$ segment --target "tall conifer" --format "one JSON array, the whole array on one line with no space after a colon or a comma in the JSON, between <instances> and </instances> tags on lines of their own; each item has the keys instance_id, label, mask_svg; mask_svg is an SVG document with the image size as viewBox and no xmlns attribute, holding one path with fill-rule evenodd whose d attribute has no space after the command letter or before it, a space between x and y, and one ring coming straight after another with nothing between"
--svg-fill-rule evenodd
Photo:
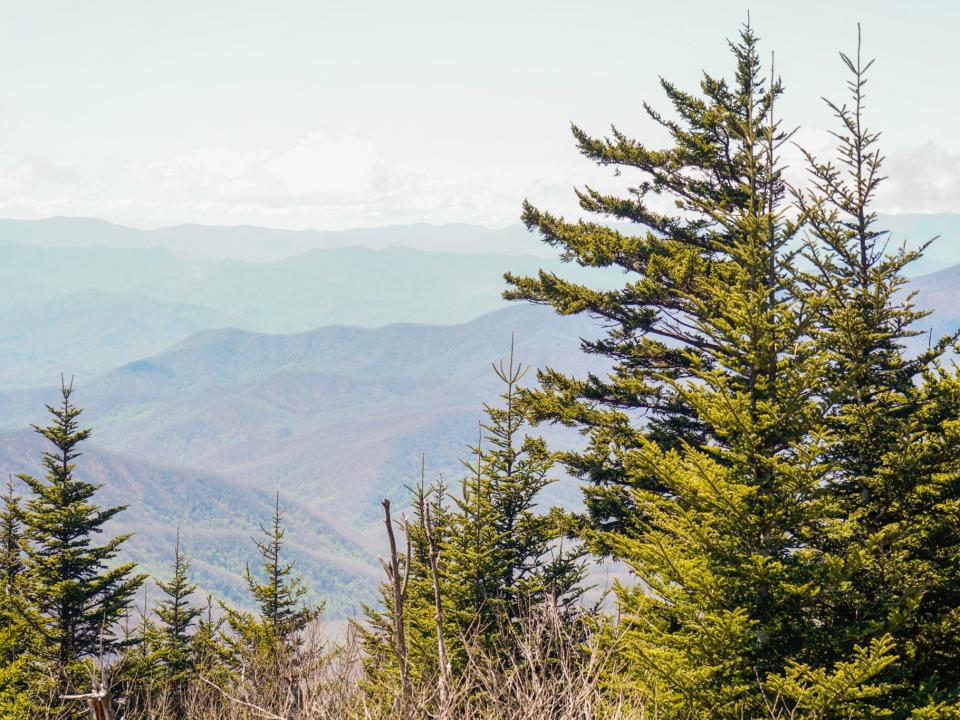
<instances>
[{"instance_id":1,"label":"tall conifer","mask_svg":"<svg viewBox=\"0 0 960 720\"><path fill-rule=\"evenodd\" d=\"M663 81L674 117L647 110L669 135L673 146L655 151L614 129L610 138L597 139L574 127L581 153L603 166L614 166L639 177L624 198L586 189L578 193L583 210L639 227L639 234L601 221L569 222L526 203L523 220L568 259L590 267L620 267L628 277L620 289L602 292L543 271L535 278L509 277L508 297L547 304L564 314L589 313L605 320L606 334L583 349L612 359L613 371L606 377L572 378L551 370L539 373L541 388L528 394L533 419L575 426L587 437L586 449L563 456L568 468L583 479L590 523L584 534L598 550L625 559L640 582L618 590L624 636L620 647L632 672L619 679L657 700L662 717L708 718L757 716L766 712L761 687L773 688L803 713L857 714L871 703L870 678L891 660L887 637L839 662L821 666L808 641L812 601L826 580L818 554L802 544L825 519L819 493L824 477L825 351L815 340L814 311L821 299L801 282L792 251L801 219L791 219L778 159L780 146L788 140L775 114L782 84L762 74L756 34L747 26L731 48L736 65L732 82L705 75L696 95Z\"/></svg>"},{"instance_id":2,"label":"tall conifer","mask_svg":"<svg viewBox=\"0 0 960 720\"><path fill-rule=\"evenodd\" d=\"M134 563L116 563L115 558L129 535L119 535L99 545L92 542L105 524L126 506L101 508L92 501L99 486L77 479L74 474L79 444L90 436L90 430L79 428L78 418L82 411L71 403L72 385L62 384L60 405L47 407L54 420L47 426L33 428L54 447L42 455L47 474L43 481L26 474L18 476L34 493L27 500L22 514L25 540L23 595L25 616L34 621L42 640L35 649L40 656L48 656L63 670L76 659L111 651L119 643L112 633L113 626L126 612L132 597L145 579L144 575L134 574Z\"/></svg>"},{"instance_id":3,"label":"tall conifer","mask_svg":"<svg viewBox=\"0 0 960 720\"><path fill-rule=\"evenodd\" d=\"M914 309L903 273L922 251L897 247L880 227L872 204L883 177L878 133L868 130L865 120L866 74L873 62L863 62L859 45L855 56L840 55L848 74L849 103L827 102L837 121L838 159L831 163L807 154L812 186L796 197L811 227L807 251L813 270L809 283L824 299L819 308L818 333L831 358L826 369L833 392L828 420L833 439L828 455L831 470L824 491L836 515L813 540L823 551L833 571L832 592L823 594L824 617L814 631L825 654L835 658L856 642L863 643L887 631L894 634L899 661L884 675L889 684L886 701L894 716L907 716L917 708L956 698L960 669L960 539L955 530L960 519L960 446L956 419L960 416L960 387L954 373L942 372L939 361L957 335L939 339L911 355L907 343L922 333L919 325L926 314Z\"/></svg>"}]
</instances>

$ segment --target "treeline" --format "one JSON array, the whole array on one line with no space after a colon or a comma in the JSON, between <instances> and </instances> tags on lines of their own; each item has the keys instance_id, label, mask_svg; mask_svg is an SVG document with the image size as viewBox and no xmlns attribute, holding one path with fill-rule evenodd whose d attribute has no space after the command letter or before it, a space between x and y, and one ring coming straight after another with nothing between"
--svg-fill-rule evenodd
<instances>
[{"instance_id":1,"label":"treeline","mask_svg":"<svg viewBox=\"0 0 960 720\"><path fill-rule=\"evenodd\" d=\"M411 488L412 516L397 519L384 499L385 540L389 542L380 604L365 608L366 619L354 621L348 644L329 645L317 624L323 608L303 604L307 589L284 553L284 514L278 493L274 513L254 543L259 565L244 571L252 613L212 599L199 603L178 532L168 577L156 579L160 600L139 607L135 598L148 577L115 560L126 535L97 544L105 523L125 508L100 508L93 500L98 487L75 477L75 462L90 431L81 428L71 386L63 386L60 405L48 407L52 423L35 429L53 446L43 457L46 478L18 475L31 494L19 498L10 481L0 517L0 564L4 576L0 688L2 718L83 717L87 700L113 705L121 699L127 718L230 717L236 712L289 718L316 708L317 681L325 681L335 659L344 673L336 703L373 716L407 716L424 711L423 703L462 704L469 689L461 683L466 672L496 672L503 662L519 662L524 651L551 649L545 664L571 652L586 615L578 603L584 588L585 550L578 545L563 549L564 517L558 510L543 514L535 508L555 461L542 440L521 435L524 418L518 383L525 371L514 359L512 349L508 360L494 369L504 386L501 405L487 407L465 476L456 488L421 481ZM520 627L531 622L550 634L549 643Z\"/></svg>"},{"instance_id":2,"label":"treeline","mask_svg":"<svg viewBox=\"0 0 960 720\"><path fill-rule=\"evenodd\" d=\"M509 299L546 304L562 314L587 313L603 320L603 336L582 342L585 351L611 360L609 374L574 377L543 368L532 387L520 388L523 370L512 358L495 369L504 386L501 402L489 407L458 484L422 480L411 488L410 517L398 516L384 500L385 577L378 596L343 643L326 643L316 633L320 608L304 606L302 584L283 553L284 526L280 501L258 544L259 567L246 572L253 613L195 598L179 543L158 605L133 611L133 597L146 578L115 560L124 537L97 544L102 524L122 509L101 509L92 501L96 488L73 478L77 447L85 438L67 388L49 426L37 429L52 443L45 480L23 476L29 495L7 494L2 522L3 569L0 706L8 717L69 717L83 707L61 697L101 686L123 700L127 718L731 718L958 718L960 706L960 378L948 357L958 337L932 338L919 356L905 353L904 342L922 332L922 316L911 304L904 273L920 252L896 246L877 224L873 204L883 173L877 135L864 124L867 61L841 54L849 78L847 102L826 104L836 119L836 156L826 160L803 150L808 178L794 188L784 177L781 155L792 138L778 117L781 82L762 68L757 37L748 26L730 46L735 67L729 80L705 74L697 94L662 81L672 112L647 111L671 139L666 149L651 149L616 129L603 139L573 128L582 154L635 180L621 197L588 188L578 191L580 206L599 219L572 222L526 203L523 221L570 262L624 271L623 287L603 292L544 271L535 277L507 276ZM605 605L584 603L587 561L619 560L632 571ZM542 491L561 470L583 481L585 510L577 513L540 509ZM584 439L577 450L552 451L530 428L544 424L565 425Z\"/></svg>"}]
</instances>

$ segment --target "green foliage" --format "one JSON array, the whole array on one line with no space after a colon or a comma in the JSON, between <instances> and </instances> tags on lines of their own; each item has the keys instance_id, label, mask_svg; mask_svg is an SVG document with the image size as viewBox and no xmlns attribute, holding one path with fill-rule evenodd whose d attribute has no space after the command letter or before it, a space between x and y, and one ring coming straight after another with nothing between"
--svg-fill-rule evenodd
<instances>
[{"instance_id":1,"label":"green foliage","mask_svg":"<svg viewBox=\"0 0 960 720\"><path fill-rule=\"evenodd\" d=\"M241 648L258 648L270 655L278 645L299 644L299 635L309 623L321 614L323 607L307 607L302 604L302 598L307 592L300 577L294 573L294 562L282 562L281 553L285 531L282 522L284 513L280 506L278 492L270 525L261 527L265 541L253 540L262 561L263 581L259 581L247 565L245 576L250 594L258 608L258 615L231 609L225 607L227 623L233 635L224 635L228 647L233 648L234 654Z\"/></svg>"},{"instance_id":2,"label":"green foliage","mask_svg":"<svg viewBox=\"0 0 960 720\"><path fill-rule=\"evenodd\" d=\"M427 517L429 513L431 535L437 547L447 547L452 519L446 498L447 487L440 481L427 489L421 468L421 481L413 488L412 517L400 520L408 547L406 552L398 553L398 569L406 583L401 611L409 674L414 682L425 683L440 673L435 601L431 563L431 549L427 531ZM379 601L376 606L368 604L363 605L364 624L355 623L365 654L366 687L376 694L382 694L386 687L399 686L399 663L396 653L396 630L394 624L396 604L393 586L389 580L378 586ZM443 635L449 651L458 656L458 630L449 612L443 617ZM384 561L384 566L389 568L389 561Z\"/></svg>"},{"instance_id":3,"label":"green foliage","mask_svg":"<svg viewBox=\"0 0 960 720\"><path fill-rule=\"evenodd\" d=\"M189 598L196 588L188 580L189 561L180 548L180 534L178 530L169 580L156 580L162 596L151 611L145 597L139 623L134 634L136 642L124 653L120 665L127 706L148 716L162 708L174 713L184 713L185 693L189 677L200 669L201 647L210 640L210 633L202 633L196 628L203 610L189 604Z\"/></svg>"},{"instance_id":4,"label":"green foliage","mask_svg":"<svg viewBox=\"0 0 960 720\"><path fill-rule=\"evenodd\" d=\"M38 687L43 685L43 676L37 664L30 661L27 652L37 640L29 625L16 610L22 602L20 576L23 566L22 513L19 500L11 478L7 484L7 492L2 498L2 509L0 513L0 591L0 717L15 719L30 717L38 708L36 695Z\"/></svg>"},{"instance_id":5,"label":"green foliage","mask_svg":"<svg viewBox=\"0 0 960 720\"><path fill-rule=\"evenodd\" d=\"M193 666L193 649L191 637L191 631L202 612L200 608L189 605L189 597L196 591L196 586L189 582L187 574L190 566L190 561L182 552L180 546L180 533L178 528L173 560L171 578L166 581L158 580L157 584L164 596L154 609L162 633L161 648L161 660L170 677L179 678Z\"/></svg>"},{"instance_id":6,"label":"green foliage","mask_svg":"<svg viewBox=\"0 0 960 720\"><path fill-rule=\"evenodd\" d=\"M493 368L503 387L500 406L485 405L486 422L481 424L477 444L470 449L474 459L463 462L468 474L463 478L459 495L453 499L455 507L448 520L449 529L440 553L444 559L444 580L449 589L450 614L462 634L475 634L492 647L503 638L506 625L533 607L548 602L564 606L574 603L582 593L583 570L580 549L564 550L561 545L563 524L560 511L542 512L536 508L543 490L554 480L549 475L555 461L542 438L520 435L525 422L518 384L527 370L515 362L512 343L508 361Z\"/></svg>"},{"instance_id":7,"label":"green foliage","mask_svg":"<svg viewBox=\"0 0 960 720\"><path fill-rule=\"evenodd\" d=\"M925 315L912 307L902 272L921 252L889 248L888 234L878 229L871 205L883 177L878 135L866 128L864 118L866 72L873 62L863 63L859 47L856 57L841 56L850 75L850 105L827 102L839 122L839 156L836 165L807 155L813 187L797 198L808 219L811 236L806 246L812 270L808 285L823 298L818 307L818 337L830 359L825 371L833 393L827 419L832 440L827 455L829 470L823 495L830 518L810 540L822 553L831 573L832 591L819 598L821 617L814 642L822 657L837 661L852 643L865 645L890 632L903 661L886 668L884 703L895 717L907 717L917 707L956 699L960 678L960 598L958 594L960 543L955 531L960 490L957 420L960 415L955 374L942 371L938 362L957 335L939 339L914 358L905 354L905 342L918 334L915 323Z\"/></svg>"},{"instance_id":8,"label":"green foliage","mask_svg":"<svg viewBox=\"0 0 960 720\"><path fill-rule=\"evenodd\" d=\"M788 140L775 115L781 84L762 75L756 36L748 26L731 46L736 68L732 82L705 75L698 96L662 82L675 117L647 110L669 133L673 147L654 151L616 131L599 140L574 127L580 150L591 160L641 175L627 198L586 190L578 192L582 209L647 229L636 237L600 222L569 222L525 204L524 221L567 259L588 267L621 267L629 278L621 289L602 292L547 273L527 278L510 276L507 297L551 305L560 313L590 313L607 321L607 334L583 347L615 362L608 377L570 378L549 369L540 373L541 388L526 394L532 419L576 427L587 439L586 449L562 456L569 470L586 481L583 535L598 552L625 559L640 582L618 591L624 633L621 650L639 692L658 699L663 717L753 717L768 711L758 685L780 688L811 718L839 711L827 699L841 704L844 716L872 716L890 700L892 669L910 667L909 650L887 634L922 606L921 574L936 578L932 565L917 565L918 554L938 552L929 527L939 528L942 567L956 567L951 538L940 520L955 496L948 416L949 377L934 370L945 343L911 361L900 346L918 315L900 302L901 270L916 253L885 254L867 206L879 179L875 137L860 128L862 77L855 64L855 110L833 107L842 121L841 151L853 183L811 158L818 187L791 205L778 163L779 147ZM677 213L653 210L657 196L674 201ZM815 270L794 262L801 244ZM940 603L952 594L946 581L936 594ZM806 226L812 238L802 244L798 232ZM946 631L940 648L953 642Z\"/></svg>"},{"instance_id":9,"label":"green foliage","mask_svg":"<svg viewBox=\"0 0 960 720\"><path fill-rule=\"evenodd\" d=\"M0 664L0 717L16 719L31 717L31 712L36 710L36 697L37 685L42 683L43 675L37 666L30 661L27 652L32 640L29 626L22 622L13 611L12 605L13 599L7 594L0 594Z\"/></svg>"},{"instance_id":10,"label":"green foliage","mask_svg":"<svg viewBox=\"0 0 960 720\"><path fill-rule=\"evenodd\" d=\"M23 569L22 528L22 514L20 506L20 498L15 493L12 479L8 479L6 494L1 497L3 506L0 512L0 581L4 593L10 594L15 592L17 579Z\"/></svg>"},{"instance_id":11,"label":"green foliage","mask_svg":"<svg viewBox=\"0 0 960 720\"><path fill-rule=\"evenodd\" d=\"M572 623L584 573L582 549L562 547L564 521L560 511L543 512L537 507L555 461L542 439L521 435L525 421L517 384L526 371L514 361L512 345L509 360L493 367L504 388L499 406L485 405L486 422L480 424L477 443L469 448L474 458L463 463L467 471L461 482L459 492L451 496L442 481L427 489L423 476L413 491L413 517L403 523L410 549L398 559L407 579L402 610L404 638L412 681L426 682L443 674L439 658L441 640L448 663L447 673L461 673L468 661L467 645L479 651L501 655L506 663L518 655L512 624L545 605L558 609ZM394 616L396 605L392 584L382 584L380 608L366 607L367 626L361 632L368 655L367 672L374 685L396 677ZM442 639L438 637L437 592L439 597Z\"/></svg>"},{"instance_id":12,"label":"green foliage","mask_svg":"<svg viewBox=\"0 0 960 720\"><path fill-rule=\"evenodd\" d=\"M173 678L168 675L163 659L163 649L164 634L150 609L145 589L139 615L137 625L128 632L119 672L120 680L126 685L128 697L134 705L150 706L157 691Z\"/></svg>"},{"instance_id":13,"label":"green foliage","mask_svg":"<svg viewBox=\"0 0 960 720\"><path fill-rule=\"evenodd\" d=\"M205 605L197 619L196 628L191 638L194 660L194 666L195 674L215 680L222 680L230 676L229 660L231 659L225 648L222 640L226 621L225 617L214 614L214 599L208 595Z\"/></svg>"},{"instance_id":14,"label":"green foliage","mask_svg":"<svg viewBox=\"0 0 960 720\"><path fill-rule=\"evenodd\" d=\"M766 687L768 707L774 711L785 711L791 717L806 720L825 720L836 717L841 718L871 720L891 715L891 710L876 706L876 701L884 697L889 688L875 679L896 661L893 640L887 635L872 641L868 647L857 646L850 661L838 663L833 669L815 668L802 664L790 663L782 676L770 678Z\"/></svg>"},{"instance_id":15,"label":"green foliage","mask_svg":"<svg viewBox=\"0 0 960 720\"><path fill-rule=\"evenodd\" d=\"M53 450L44 453L43 461L48 473L44 481L25 475L18 476L33 492L23 508L24 543L21 616L35 628L41 640L30 649L39 657L54 660L62 671L83 657L109 652L121 644L112 632L115 623L124 616L132 596L144 581L145 576L133 574L134 564L113 562L126 536L117 536L100 545L92 544L93 535L101 532L104 524L124 508L100 508L91 500L99 487L74 478L74 461L80 454L76 447L89 437L91 431L79 428L77 419L82 411L70 402L72 387L63 385L61 405L47 407L54 419L49 426L34 428L53 445Z\"/></svg>"},{"instance_id":16,"label":"green foliage","mask_svg":"<svg viewBox=\"0 0 960 720\"><path fill-rule=\"evenodd\" d=\"M12 720L27 720L32 717L37 708L31 701L30 692L30 686L27 680L26 662L23 658L12 663L6 663L0 666L0 716ZM1 638L0 643L4 643Z\"/></svg>"}]
</instances>

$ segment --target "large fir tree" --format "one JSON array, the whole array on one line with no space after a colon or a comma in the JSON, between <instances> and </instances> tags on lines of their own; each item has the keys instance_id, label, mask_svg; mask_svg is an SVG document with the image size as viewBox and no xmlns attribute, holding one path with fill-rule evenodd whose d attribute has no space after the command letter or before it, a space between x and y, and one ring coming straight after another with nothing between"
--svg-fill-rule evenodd
<instances>
[{"instance_id":1,"label":"large fir tree","mask_svg":"<svg viewBox=\"0 0 960 720\"><path fill-rule=\"evenodd\" d=\"M833 591L822 596L824 617L813 632L825 656L835 658L856 642L862 643L887 631L895 634L899 659L884 675L889 684L886 701L895 716L907 716L917 708L957 700L960 675L960 509L960 446L956 421L960 414L957 379L940 370L940 359L955 336L930 340L926 347L908 354L909 341L921 334L919 323L926 315L913 308L903 273L922 251L893 246L889 234L880 230L872 203L883 178L879 134L869 130L864 122L866 73L873 62L863 62L859 46L856 56L840 55L849 74L850 104L827 103L837 120L838 159L831 163L806 154L813 183L796 197L809 223L810 239L806 246L812 270L808 283L825 300L819 305L818 332L830 359L826 370L832 390L828 421L833 439L828 453L830 472L824 490L835 516L812 541L821 548L834 574Z\"/></svg>"},{"instance_id":2,"label":"large fir tree","mask_svg":"<svg viewBox=\"0 0 960 720\"><path fill-rule=\"evenodd\" d=\"M621 679L656 701L663 717L706 718L753 716L765 712L761 687L774 688L803 712L856 713L869 705L869 678L891 660L886 637L842 662L820 665L808 641L813 601L828 579L819 555L803 543L825 519L819 491L824 479L826 354L815 338L814 311L821 299L802 282L792 249L802 218L792 220L777 155L786 139L775 113L782 85L762 74L756 35L748 26L730 47L737 65L732 82L705 75L697 95L662 81L674 117L647 110L668 132L673 146L654 151L615 129L609 138L597 139L574 127L581 152L595 162L639 175L625 198L586 189L578 193L583 210L640 227L639 235L609 222L568 221L526 204L523 221L569 259L590 267L620 267L627 282L617 290L599 291L544 272L533 278L509 277L508 297L550 305L563 314L588 312L605 320L606 333L583 349L612 359L613 371L606 377L572 378L551 370L540 372L541 388L528 394L532 418L577 427L587 437L586 449L563 456L568 469L585 480L590 523L584 534L598 550L625 559L640 581L618 592L624 636L619 646L633 672Z\"/></svg>"},{"instance_id":3,"label":"large fir tree","mask_svg":"<svg viewBox=\"0 0 960 720\"><path fill-rule=\"evenodd\" d=\"M54 420L46 427L33 426L53 447L42 456L47 473L44 481L25 474L18 476L34 494L26 500L22 515L25 536L21 610L23 616L34 624L41 640L33 650L42 657L49 657L63 670L79 658L111 652L119 643L112 631L114 625L126 612L132 597L146 577L134 573L134 564L115 562L120 547L129 535L119 535L99 545L93 541L105 524L125 507L102 508L92 501L99 486L75 478L75 461L80 455L78 445L89 437L91 430L79 428L78 418L82 411L71 403L72 385L64 384L61 389L62 401L58 406L47 406Z\"/></svg>"}]
</instances>

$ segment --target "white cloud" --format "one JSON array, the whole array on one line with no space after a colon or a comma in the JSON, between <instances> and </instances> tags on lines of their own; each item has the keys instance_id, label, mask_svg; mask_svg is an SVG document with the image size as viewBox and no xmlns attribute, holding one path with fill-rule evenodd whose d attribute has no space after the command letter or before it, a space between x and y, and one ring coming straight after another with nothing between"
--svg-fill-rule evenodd
<instances>
[{"instance_id":1,"label":"white cloud","mask_svg":"<svg viewBox=\"0 0 960 720\"><path fill-rule=\"evenodd\" d=\"M180 154L168 159L151 161L142 166L135 166L131 169L134 175L142 182L155 185L160 191L179 192L213 191L218 194L238 183L242 186L244 179L249 175L251 167L269 157L269 153L265 151L233 151L223 148L204 148L190 154Z\"/></svg>"},{"instance_id":2,"label":"white cloud","mask_svg":"<svg viewBox=\"0 0 960 720\"><path fill-rule=\"evenodd\" d=\"M341 228L415 222L468 222L495 226L518 222L521 201L526 197L543 207L573 218L580 215L573 189L588 184L604 191L620 192L639 178L627 168L618 178L613 168L598 168L572 151L551 162L503 165L494 158L485 164L462 162L454 157L406 163L390 162L372 141L352 135L316 131L284 146L269 148L210 147L130 165L104 163L103 167L78 170L41 158L0 158L0 216L39 217L53 214L90 215L141 227L188 222L219 224L253 223L284 227ZM881 210L889 212L939 212L960 210L960 158L930 144L895 153L885 166L889 178L878 199ZM793 140L824 158L834 153L835 140L823 130L803 130ZM804 161L793 145L783 148L790 181L803 182Z\"/></svg>"},{"instance_id":3,"label":"white cloud","mask_svg":"<svg viewBox=\"0 0 960 720\"><path fill-rule=\"evenodd\" d=\"M541 165L537 163L502 165L493 157L485 164L448 158L402 163L388 161L372 141L353 135L332 133L320 130L278 147L208 147L128 165L106 161L99 168L85 167L83 178L71 168L33 158L0 157L0 216L39 217L55 214L94 216L143 227L189 222L219 224L256 223L282 227L342 228L417 222L468 222L495 226L518 222L521 203L525 196L555 211L571 215L578 213L573 187L589 182L600 185L613 178L613 169L597 168L571 151L564 159ZM616 178L618 188L626 178Z\"/></svg>"},{"instance_id":4,"label":"white cloud","mask_svg":"<svg viewBox=\"0 0 960 720\"><path fill-rule=\"evenodd\" d=\"M266 160L263 166L267 173L278 179L291 195L351 194L367 192L373 188L378 171L382 170L383 162L374 143L351 135L335 136L325 132L316 132L305 138L295 146Z\"/></svg>"},{"instance_id":5,"label":"white cloud","mask_svg":"<svg viewBox=\"0 0 960 720\"><path fill-rule=\"evenodd\" d=\"M260 205L267 214L314 206L319 210L345 202L371 200L382 187L383 180L392 173L372 142L350 135L335 135L321 131L310 134L293 145L276 150L238 150L220 147L199 149L195 152L149 162L135 168L134 173L146 191L153 188L169 193L181 202L190 199L213 206L233 206L250 211Z\"/></svg>"},{"instance_id":6,"label":"white cloud","mask_svg":"<svg viewBox=\"0 0 960 720\"><path fill-rule=\"evenodd\" d=\"M935 143L927 143L920 146L901 149L890 156L885 163L884 172L887 178L878 195L878 204L887 213L935 213L960 212L960 154L954 154L946 151Z\"/></svg>"}]
</instances>

